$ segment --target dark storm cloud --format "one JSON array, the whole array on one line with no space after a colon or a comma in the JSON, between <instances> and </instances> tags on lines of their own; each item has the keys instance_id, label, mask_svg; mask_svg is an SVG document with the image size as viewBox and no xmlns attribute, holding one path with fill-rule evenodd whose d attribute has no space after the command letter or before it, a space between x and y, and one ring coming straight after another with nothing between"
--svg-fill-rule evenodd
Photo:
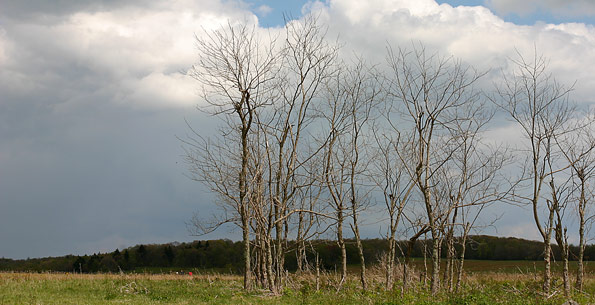
<instances>
[{"instance_id":1,"label":"dark storm cloud","mask_svg":"<svg viewBox=\"0 0 595 305\"><path fill-rule=\"evenodd\" d=\"M6 16L14 18L22 18L39 17L39 15L60 16L68 15L75 12L84 11L91 12L107 10L113 10L128 6L146 6L150 5L151 1L141 0L58 0L54 1L46 0L21 0L17 1L7 0L1 0L0 3L1 10L0 14Z\"/></svg>"},{"instance_id":2,"label":"dark storm cloud","mask_svg":"<svg viewBox=\"0 0 595 305\"><path fill-rule=\"evenodd\" d=\"M185 170L179 163L181 151L175 135L184 132L183 117L194 117L185 109L137 111L109 101L110 96L99 95L69 109L56 109L61 96L48 91L46 96L34 93L9 102L3 101L0 106L0 120L2 124L0 157L0 239L3 245L1 256L11 257L40 256L106 250L89 247L93 242L99 242L107 236L114 236L127 246L149 239L164 240L188 239L183 223L204 197L199 187L182 175Z\"/></svg>"},{"instance_id":3,"label":"dark storm cloud","mask_svg":"<svg viewBox=\"0 0 595 305\"><path fill-rule=\"evenodd\" d=\"M199 130L212 123L194 109L198 100L194 81L182 73L194 60L193 34L203 21L198 16L203 12L190 2L167 6L165 2L151 2L163 5L168 9L152 11L141 1L2 1L0 14L11 18L0 18L0 245L0 256L17 258L112 251L117 247L146 243L191 240L184 224L196 210L211 212L211 198L200 185L183 176L186 170L181 158L182 150L176 136L186 133L185 117ZM217 1L208 1L201 4L213 4L210 14L216 18L220 8ZM182 20L184 10L192 12L194 20ZM96 15L93 11L109 11ZM126 6L126 12L116 11Z\"/></svg>"},{"instance_id":4,"label":"dark storm cloud","mask_svg":"<svg viewBox=\"0 0 595 305\"><path fill-rule=\"evenodd\" d=\"M197 186L182 175L184 167L176 165L180 152L174 134L180 132L183 113L179 111L139 114L115 107L105 107L100 111L79 112L57 118L50 114L35 116L37 121L58 119L63 121L61 126L42 121L35 138L20 139L7 143L12 150L6 163L1 164L3 178L0 187L2 198L2 210L0 224L0 240L7 241L12 247L3 248L2 256L15 257L65 254L69 252L84 252L113 249L82 247L112 236L120 239L127 246L153 238L157 240L188 240L183 223L204 197Z\"/></svg>"}]
</instances>

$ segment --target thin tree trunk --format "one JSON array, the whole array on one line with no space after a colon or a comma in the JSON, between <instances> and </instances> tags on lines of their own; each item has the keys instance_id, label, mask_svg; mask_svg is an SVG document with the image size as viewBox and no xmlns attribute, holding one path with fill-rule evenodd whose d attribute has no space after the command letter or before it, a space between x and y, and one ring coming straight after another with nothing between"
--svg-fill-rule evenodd
<instances>
[{"instance_id":1,"label":"thin tree trunk","mask_svg":"<svg viewBox=\"0 0 595 305\"><path fill-rule=\"evenodd\" d=\"M463 274L466 246L466 242L468 234L468 228L465 228L464 233L462 238L461 251L460 257L459 266L457 274L456 285L455 292L458 293L460 289Z\"/></svg>"},{"instance_id":2,"label":"thin tree trunk","mask_svg":"<svg viewBox=\"0 0 595 305\"><path fill-rule=\"evenodd\" d=\"M456 254L455 251L454 244L450 247L449 251L450 251L449 257L450 255L449 261L450 269L449 267L448 277L447 282L448 280L448 289L451 293L454 289L454 280L455 266L456 268L455 262L455 258Z\"/></svg>"},{"instance_id":3,"label":"thin tree trunk","mask_svg":"<svg viewBox=\"0 0 595 305\"><path fill-rule=\"evenodd\" d=\"M584 223L582 223L581 222L579 231L581 231L580 235L578 260L576 285L576 289L581 292L583 291L583 286L584 266L584 262L583 264L585 246L583 234L584 227Z\"/></svg>"},{"instance_id":4,"label":"thin tree trunk","mask_svg":"<svg viewBox=\"0 0 595 305\"><path fill-rule=\"evenodd\" d=\"M365 259L363 250L363 246L361 240L358 227L356 225L355 229L357 233L356 234L356 241L358 249L358 253L361 265L360 274L360 278L363 290L367 290L366 272Z\"/></svg>"},{"instance_id":5,"label":"thin tree trunk","mask_svg":"<svg viewBox=\"0 0 595 305\"><path fill-rule=\"evenodd\" d=\"M296 250L297 270L298 273L304 272L307 267L306 254L305 246L305 242L302 235L303 233L304 220L304 216L303 212L299 212L298 217L298 228L296 242Z\"/></svg>"},{"instance_id":6,"label":"thin tree trunk","mask_svg":"<svg viewBox=\"0 0 595 305\"><path fill-rule=\"evenodd\" d=\"M427 287L428 270L427 263L427 238L425 238L423 242L423 260L424 266L423 279L423 283L424 287Z\"/></svg>"},{"instance_id":7,"label":"thin tree trunk","mask_svg":"<svg viewBox=\"0 0 595 305\"><path fill-rule=\"evenodd\" d=\"M284 267L283 236L283 225L281 221L278 221L275 226L276 239L275 242L275 272L274 285L277 292L281 291L282 287L282 278L284 271ZM282 217L281 214L281 207L278 207L281 203L277 200L275 207L275 211L276 219L278 220Z\"/></svg>"},{"instance_id":8,"label":"thin tree trunk","mask_svg":"<svg viewBox=\"0 0 595 305\"><path fill-rule=\"evenodd\" d=\"M569 267L569 259L568 261L569 248L566 239L565 243L564 248L562 251L562 257L564 266L563 267L563 271L564 291L565 297L569 297L570 295L570 288Z\"/></svg>"},{"instance_id":9,"label":"thin tree trunk","mask_svg":"<svg viewBox=\"0 0 595 305\"><path fill-rule=\"evenodd\" d=\"M410 261L411 254L417 240L420 236L426 233L428 229L427 227L423 227L423 228L408 240L407 246L407 250L405 256L403 267L403 282L402 295L408 288L409 278L408 273L408 269ZM426 249L425 248L425 240L424 243L424 247L423 251L424 261L424 268L427 273L425 254Z\"/></svg>"},{"instance_id":10,"label":"thin tree trunk","mask_svg":"<svg viewBox=\"0 0 595 305\"><path fill-rule=\"evenodd\" d=\"M320 265L319 256L317 252L316 255L316 291L319 291L320 287Z\"/></svg>"},{"instance_id":11,"label":"thin tree trunk","mask_svg":"<svg viewBox=\"0 0 595 305\"><path fill-rule=\"evenodd\" d=\"M432 256L432 268L431 287L431 291L432 295L436 295L440 288L440 245L441 241L437 236L437 232L435 232L431 235L433 235Z\"/></svg>"},{"instance_id":12,"label":"thin tree trunk","mask_svg":"<svg viewBox=\"0 0 595 305\"><path fill-rule=\"evenodd\" d=\"M264 269L264 254L263 256L264 249L262 239L262 234L257 226L255 234L254 248L255 254L254 260L255 268L255 277L256 285L260 287L264 287L265 283L264 282L264 272L262 272Z\"/></svg>"},{"instance_id":13,"label":"thin tree trunk","mask_svg":"<svg viewBox=\"0 0 595 305\"><path fill-rule=\"evenodd\" d=\"M551 285L551 244L548 237L544 242L544 264L545 262L544 276L543 289L545 294L549 294ZM549 237L549 233L548 236Z\"/></svg>"},{"instance_id":14,"label":"thin tree trunk","mask_svg":"<svg viewBox=\"0 0 595 305\"><path fill-rule=\"evenodd\" d=\"M347 260L346 249L344 240L343 235L343 214L341 209L339 209L338 213L337 222L338 220L337 229L337 241L341 251L341 280L339 285L339 289L343 285L346 280L347 276Z\"/></svg>"},{"instance_id":15,"label":"thin tree trunk","mask_svg":"<svg viewBox=\"0 0 595 305\"><path fill-rule=\"evenodd\" d=\"M444 274L443 275L442 281L446 289L450 289L449 277L451 268L451 258L450 249L448 243L449 243L447 240L447 248L445 262Z\"/></svg>"},{"instance_id":16,"label":"thin tree trunk","mask_svg":"<svg viewBox=\"0 0 595 305\"><path fill-rule=\"evenodd\" d=\"M244 289L251 289L251 272L250 249L250 215L249 206L247 198L247 177L249 157L248 136L252 121L253 110L250 107L250 94L248 91L242 92L242 101L240 105L245 104L249 113L243 114L239 106L236 111L239 115L242 123L241 134L241 145L242 149L241 166L239 181L239 198L240 212L242 224L244 248L244 258L245 262L244 269Z\"/></svg>"},{"instance_id":17,"label":"thin tree trunk","mask_svg":"<svg viewBox=\"0 0 595 305\"><path fill-rule=\"evenodd\" d=\"M449 232L449 242L448 249L449 261L448 263L450 266L448 270L448 277L447 282L449 292L453 292L453 283L454 279L455 261L456 253L454 237L454 228L458 213L458 208L459 207L455 206L451 226Z\"/></svg>"},{"instance_id":18,"label":"thin tree trunk","mask_svg":"<svg viewBox=\"0 0 595 305\"><path fill-rule=\"evenodd\" d=\"M446 288L452 293L453 288L454 268L455 268L454 263L455 256L454 249L454 233L452 227L448 232L446 243L446 265L444 273L444 279L443 281ZM451 225L454 226L454 217Z\"/></svg>"},{"instance_id":19,"label":"thin tree trunk","mask_svg":"<svg viewBox=\"0 0 595 305\"><path fill-rule=\"evenodd\" d=\"M394 235L391 231L388 242L389 246L389 250L387 254L386 263L386 279L385 288L387 291L392 289L393 275L394 264L396 247L395 244Z\"/></svg>"},{"instance_id":20,"label":"thin tree trunk","mask_svg":"<svg viewBox=\"0 0 595 305\"><path fill-rule=\"evenodd\" d=\"M245 268L244 273L244 289L251 289L251 272L250 249L250 239L249 232L250 229L248 221L243 221L243 231L244 253L244 258L245 262L244 267Z\"/></svg>"},{"instance_id":21,"label":"thin tree trunk","mask_svg":"<svg viewBox=\"0 0 595 305\"><path fill-rule=\"evenodd\" d=\"M353 219L354 223L352 226L353 231L356 239L356 244L358 249L358 253L361 266L360 269L360 278L363 290L367 290L366 273L365 259L363 251L363 246L361 241L359 229L357 221L357 216L354 205L352 205L353 209Z\"/></svg>"},{"instance_id":22,"label":"thin tree trunk","mask_svg":"<svg viewBox=\"0 0 595 305\"><path fill-rule=\"evenodd\" d=\"M581 293L583 290L583 286L584 266L583 262L584 258L585 242L584 236L585 230L585 208L586 204L585 189L585 182L581 175L578 177L581 178L581 193L579 203L579 243L578 266L576 283L576 287Z\"/></svg>"},{"instance_id":23,"label":"thin tree trunk","mask_svg":"<svg viewBox=\"0 0 595 305\"><path fill-rule=\"evenodd\" d=\"M266 239L266 272L267 282L268 288L271 292L276 293L274 282L273 263L272 246L272 242L271 237L269 232Z\"/></svg>"},{"instance_id":24,"label":"thin tree trunk","mask_svg":"<svg viewBox=\"0 0 595 305\"><path fill-rule=\"evenodd\" d=\"M402 296L408 289L409 278L408 275L408 265L409 267L411 253L414 246L416 240L412 238L408 241L406 254L405 257L403 267L403 275L402 292Z\"/></svg>"},{"instance_id":25,"label":"thin tree trunk","mask_svg":"<svg viewBox=\"0 0 595 305\"><path fill-rule=\"evenodd\" d=\"M548 221L544 238L544 260L545 264L544 277L543 290L546 295L550 293L551 283L551 236L553 229L554 213L554 209L550 208Z\"/></svg>"}]
</instances>

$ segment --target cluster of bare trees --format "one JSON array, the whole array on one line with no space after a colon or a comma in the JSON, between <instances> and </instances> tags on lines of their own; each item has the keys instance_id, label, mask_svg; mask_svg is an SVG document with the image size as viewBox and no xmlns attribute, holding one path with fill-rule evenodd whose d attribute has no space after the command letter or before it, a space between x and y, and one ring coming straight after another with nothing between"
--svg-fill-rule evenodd
<instances>
[{"instance_id":1,"label":"cluster of bare trees","mask_svg":"<svg viewBox=\"0 0 595 305\"><path fill-rule=\"evenodd\" d=\"M492 99L520 128L524 137L524 146L521 154L524 158L523 175L517 182L517 191L510 197L512 201L530 206L533 212L533 218L539 233L543 238L545 267L543 283L544 294L549 294L551 287L551 241L553 237L562 251L564 292L567 297L570 293L570 279L568 267L569 249L567 226L573 218L579 221L579 250L576 288L581 292L584 272L583 261L586 233L586 224L590 221L585 213L589 203L593 201L593 178L595 171L595 137L592 114L583 114L569 100L569 94L573 88L558 83L546 69L546 59L535 52L534 56L528 60L519 54L513 62L516 69L513 74L503 79Z\"/></svg>"},{"instance_id":2,"label":"cluster of bare trees","mask_svg":"<svg viewBox=\"0 0 595 305\"><path fill-rule=\"evenodd\" d=\"M367 289L366 263L361 241L362 220L373 217L383 224L389 251L384 258L386 289L394 289L395 274L402 272L402 290L408 289L410 273L409 257L415 241L430 234L432 271L429 275L432 294L438 292L441 286L451 291L458 289L462 281L465 247L470 231L486 222L480 220L480 213L490 204L507 201L526 202L532 205L537 226L545 241L546 271L543 289L549 289L549 256L551 235L568 254L567 222L576 207L580 220L580 248L584 249L593 172L593 134L568 103L568 91L545 75L543 60L536 57L536 62L515 61L520 73L505 79L494 95L488 97L475 85L484 74L454 58L428 51L421 45L415 45L409 50L388 48L385 62L375 66L358 57L342 61L339 42L330 42L323 27L311 17L289 22L279 34L261 34L253 25L232 24L196 39L200 58L191 74L203 86L206 105L202 109L220 117L224 123L211 138L190 127L191 133L183 142L192 178L206 184L216 196L220 214L211 216L196 214L191 223L195 234L205 234L225 223L235 223L241 228L244 244L244 288L249 289L257 285L277 294L282 290L286 273L284 258L288 250L296 252L299 273L320 263L308 261L309 242L323 234L333 232L342 255L338 288L347 278L347 258L344 234L350 230L358 249L361 287ZM496 110L496 104L522 127L530 144L522 177L514 181L503 176L503 169L513 161L513 152L484 140L485 131ZM444 252L447 263L441 280L440 259ZM399 249L397 240L408 239L407 248ZM396 270L398 256L404 257L401 270ZM582 267L576 280L579 288L582 282ZM288 246L291 239L296 240L294 249ZM544 206L547 220L541 220Z\"/></svg>"}]
</instances>

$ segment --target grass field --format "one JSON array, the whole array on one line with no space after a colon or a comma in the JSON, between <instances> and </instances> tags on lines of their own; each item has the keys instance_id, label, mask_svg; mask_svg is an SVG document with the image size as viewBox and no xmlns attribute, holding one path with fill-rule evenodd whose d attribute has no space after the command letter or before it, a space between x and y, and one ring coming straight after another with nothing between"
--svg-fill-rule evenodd
<instances>
[{"instance_id":1,"label":"grass field","mask_svg":"<svg viewBox=\"0 0 595 305\"><path fill-rule=\"evenodd\" d=\"M533 270L533 262L502 262L470 261L468 265L470 270L476 269L482 272L470 271L466 276L462 291L457 294L441 293L433 298L422 282L416 281L414 287L402 296L399 288L387 292L383 288L383 279L378 269L370 268L370 289L364 292L360 288L355 276L348 281L340 292L336 290L338 279L333 273L324 273L321 277L321 289L316 292L313 275L291 275L287 278L286 287L282 295L276 296L261 290L246 292L242 289L242 278L236 275L212 274L177 275L171 274L68 274L42 273L0 273L0 304L263 304L561 304L565 302L561 292L561 280L557 274L553 287L554 295L546 299L540 294L540 275L522 269ZM581 304L595 304L595 276L590 265L584 294L575 293L573 299Z\"/></svg>"},{"instance_id":2,"label":"grass field","mask_svg":"<svg viewBox=\"0 0 595 305\"><path fill-rule=\"evenodd\" d=\"M503 273L510 273L515 274L520 273L524 274L544 272L544 265L543 261L513 260L502 261L484 260L465 260L464 269L466 273L490 273L494 272ZM586 261L584 264L585 272L591 274L595 274L595 262L591 261ZM561 273L563 267L562 262L552 262L552 270L555 272ZM411 260L417 269L423 269L423 259L415 258ZM569 269L571 273L575 273L577 268L577 261L569 261ZM428 260L427 263L429 268L432 261ZM445 261L442 261L442 269L445 265Z\"/></svg>"}]
</instances>

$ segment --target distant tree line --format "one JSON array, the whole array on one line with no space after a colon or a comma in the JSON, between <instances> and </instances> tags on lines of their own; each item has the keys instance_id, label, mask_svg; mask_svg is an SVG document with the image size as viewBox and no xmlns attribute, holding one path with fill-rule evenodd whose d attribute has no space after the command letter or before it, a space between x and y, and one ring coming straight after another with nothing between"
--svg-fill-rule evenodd
<instances>
[{"instance_id":1,"label":"distant tree line","mask_svg":"<svg viewBox=\"0 0 595 305\"><path fill-rule=\"evenodd\" d=\"M20 260L0 259L0 271L26 271L41 272L46 271L91 273L104 272L122 272L165 269L162 271L178 269L185 270L196 268L206 270L216 269L221 272L242 273L244 264L242 251L244 243L224 240L195 241L190 243L180 243L140 245L108 253L98 253L82 256L70 255L59 257L37 258ZM543 260L543 243L516 238L504 238L481 235L473 236L467 240L465 255L468 259L489 260ZM342 264L341 248L334 240L318 240L311 243L312 250L307 250L307 259L312 261L316 259L313 253L317 253L322 268L333 271ZM388 249L388 245L385 239L362 239L365 259L373 264L378 262ZM346 239L347 264L354 265L359 264L358 250L354 239ZM412 257L423 257L424 249L431 249L431 240L416 240L412 250ZM298 270L295 251L288 251L285 255L285 269L292 271ZM595 245L588 245L585 250L585 260L595 260ZM571 245L571 260L576 260L579 248ZM553 246L553 255L557 261L561 258L560 248ZM397 248L406 250L407 242L399 240ZM397 253L396 262L403 257L403 253ZM295 241L288 245L290 249L296 247ZM443 252L443 259L447 256Z\"/></svg>"}]
</instances>

